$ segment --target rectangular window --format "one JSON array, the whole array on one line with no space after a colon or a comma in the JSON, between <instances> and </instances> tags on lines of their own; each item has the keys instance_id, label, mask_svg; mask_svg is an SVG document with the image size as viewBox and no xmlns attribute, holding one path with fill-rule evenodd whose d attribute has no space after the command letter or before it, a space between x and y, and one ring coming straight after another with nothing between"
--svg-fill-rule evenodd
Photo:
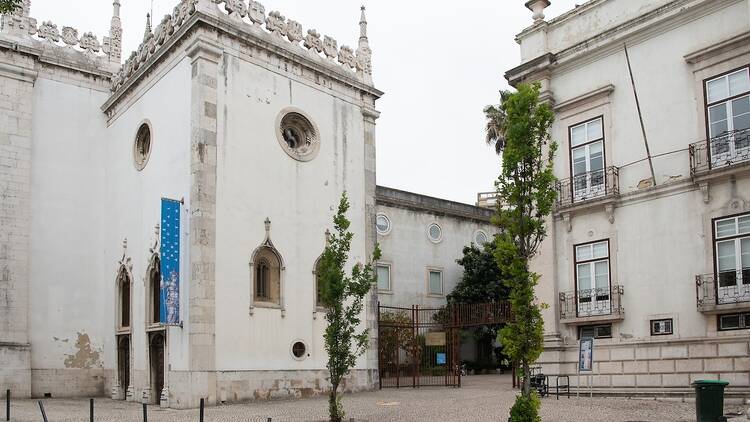
<instances>
[{"instance_id":1,"label":"rectangular window","mask_svg":"<svg viewBox=\"0 0 750 422\"><path fill-rule=\"evenodd\" d=\"M750 152L750 138L747 133L750 128L750 69L746 67L707 81L705 85L708 122L708 130L710 139L711 165L721 165L731 161L739 155L744 156Z\"/></svg>"},{"instance_id":2,"label":"rectangular window","mask_svg":"<svg viewBox=\"0 0 750 422\"><path fill-rule=\"evenodd\" d=\"M378 290L387 291L391 291L391 284L390 265L378 264L376 268L377 272L377 284Z\"/></svg>"},{"instance_id":3,"label":"rectangular window","mask_svg":"<svg viewBox=\"0 0 750 422\"><path fill-rule=\"evenodd\" d=\"M750 329L750 313L745 313L743 314L727 314L718 316L718 327L719 331L737 330L744 329Z\"/></svg>"},{"instance_id":4,"label":"rectangular window","mask_svg":"<svg viewBox=\"0 0 750 422\"><path fill-rule=\"evenodd\" d=\"M750 214L741 215L714 220L715 245L714 249L717 286L717 300L718 304L750 301Z\"/></svg>"},{"instance_id":5,"label":"rectangular window","mask_svg":"<svg viewBox=\"0 0 750 422\"><path fill-rule=\"evenodd\" d=\"M608 240L596 242L575 246L575 253L576 292L578 316L606 315L611 313L609 261L609 245Z\"/></svg>"},{"instance_id":6,"label":"rectangular window","mask_svg":"<svg viewBox=\"0 0 750 422\"><path fill-rule=\"evenodd\" d=\"M673 334L673 319L659 319L650 321L651 331L651 336L662 335L669 335Z\"/></svg>"},{"instance_id":7,"label":"rectangular window","mask_svg":"<svg viewBox=\"0 0 750 422\"><path fill-rule=\"evenodd\" d=\"M429 294L438 295L443 295L443 286L442 271L436 270L429 270Z\"/></svg>"},{"instance_id":8,"label":"rectangular window","mask_svg":"<svg viewBox=\"0 0 750 422\"><path fill-rule=\"evenodd\" d=\"M605 187L603 118L599 117L570 127L569 135L571 152L571 164L573 183L573 200L583 200L602 195L606 193Z\"/></svg>"},{"instance_id":9,"label":"rectangular window","mask_svg":"<svg viewBox=\"0 0 750 422\"><path fill-rule=\"evenodd\" d=\"M605 324L603 325L597 325L583 326L579 327L578 334L578 339L587 338L593 338L597 339L604 338L612 338L612 328L611 324Z\"/></svg>"}]
</instances>

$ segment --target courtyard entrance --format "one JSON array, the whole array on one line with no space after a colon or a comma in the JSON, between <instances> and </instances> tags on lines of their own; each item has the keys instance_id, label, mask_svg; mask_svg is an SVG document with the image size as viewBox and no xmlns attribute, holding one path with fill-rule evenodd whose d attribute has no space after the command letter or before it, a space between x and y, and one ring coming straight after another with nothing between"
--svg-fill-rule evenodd
<instances>
[{"instance_id":1,"label":"courtyard entrance","mask_svg":"<svg viewBox=\"0 0 750 422\"><path fill-rule=\"evenodd\" d=\"M460 333L462 329L487 325L503 324L511 319L511 308L508 302L478 304L453 304L438 308L424 308L417 305L407 307L378 306L378 347L380 388L390 388L432 386L461 387Z\"/></svg>"}]
</instances>

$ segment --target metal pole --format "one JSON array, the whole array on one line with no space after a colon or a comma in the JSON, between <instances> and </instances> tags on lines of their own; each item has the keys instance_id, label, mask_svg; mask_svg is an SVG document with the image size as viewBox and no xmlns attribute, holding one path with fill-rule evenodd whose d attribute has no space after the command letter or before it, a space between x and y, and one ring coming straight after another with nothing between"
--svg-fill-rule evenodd
<instances>
[{"instance_id":1,"label":"metal pole","mask_svg":"<svg viewBox=\"0 0 750 422\"><path fill-rule=\"evenodd\" d=\"M144 401L144 403L142 403L143 409L143 422L147 422L147 405Z\"/></svg>"},{"instance_id":2,"label":"metal pole","mask_svg":"<svg viewBox=\"0 0 750 422\"><path fill-rule=\"evenodd\" d=\"M6 392L6 421L10 421L10 389L7 389Z\"/></svg>"},{"instance_id":3,"label":"metal pole","mask_svg":"<svg viewBox=\"0 0 750 422\"><path fill-rule=\"evenodd\" d=\"M200 408L199 417L199 421L202 422L204 421L204 398L201 398L200 401Z\"/></svg>"},{"instance_id":4,"label":"metal pole","mask_svg":"<svg viewBox=\"0 0 750 422\"><path fill-rule=\"evenodd\" d=\"M90 422L94 422L94 400L92 397L90 400Z\"/></svg>"},{"instance_id":5,"label":"metal pole","mask_svg":"<svg viewBox=\"0 0 750 422\"><path fill-rule=\"evenodd\" d=\"M39 400L38 403L43 419L44 422L48 422L48 421L44 408L43 404L41 400Z\"/></svg>"}]
</instances>

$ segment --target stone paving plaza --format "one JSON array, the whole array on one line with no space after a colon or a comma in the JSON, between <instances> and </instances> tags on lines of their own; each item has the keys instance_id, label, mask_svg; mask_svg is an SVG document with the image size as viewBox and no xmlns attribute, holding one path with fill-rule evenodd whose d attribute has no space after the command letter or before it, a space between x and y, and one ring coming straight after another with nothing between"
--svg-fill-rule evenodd
<instances>
[{"instance_id":1,"label":"stone paving plaza","mask_svg":"<svg viewBox=\"0 0 750 422\"><path fill-rule=\"evenodd\" d=\"M508 411L516 393L510 388L511 378L506 375L466 376L461 389L433 387L417 389L389 389L344 396L347 418L352 417L357 421L427 421L436 422L459 421L507 421ZM618 398L561 398L556 401L554 396L542 399L542 416L544 421L575 422L597 421L618 422L652 421L657 422L695 421L695 403L689 402ZM290 421L326 421L327 402L324 397L309 399L237 404L206 408L205 421L251 421L266 422L270 416L273 422ZM96 422L142 422L142 409L140 404L122 402L101 398L96 400ZM44 403L49 422L88 421L88 400L46 399ZM198 410L163 410L154 406L149 406L148 422L171 422L198 421ZM15 400L12 405L12 421L43 421L36 400ZM740 406L725 406L725 411L740 410Z\"/></svg>"}]
</instances>

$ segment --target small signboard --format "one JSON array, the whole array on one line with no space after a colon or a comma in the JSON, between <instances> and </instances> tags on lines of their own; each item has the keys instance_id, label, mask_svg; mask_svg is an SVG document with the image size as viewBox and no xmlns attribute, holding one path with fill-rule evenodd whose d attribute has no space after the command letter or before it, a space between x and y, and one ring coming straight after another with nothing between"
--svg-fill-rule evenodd
<instances>
[{"instance_id":1,"label":"small signboard","mask_svg":"<svg viewBox=\"0 0 750 422\"><path fill-rule=\"evenodd\" d=\"M436 364L439 365L445 365L446 363L446 353L437 353L436 356Z\"/></svg>"},{"instance_id":2,"label":"small signboard","mask_svg":"<svg viewBox=\"0 0 750 422\"><path fill-rule=\"evenodd\" d=\"M579 347L579 357L578 368L579 372L591 372L593 367L593 338L584 338L580 340Z\"/></svg>"},{"instance_id":3,"label":"small signboard","mask_svg":"<svg viewBox=\"0 0 750 422\"><path fill-rule=\"evenodd\" d=\"M446 332L428 332L425 336L425 346L446 346Z\"/></svg>"}]
</instances>

